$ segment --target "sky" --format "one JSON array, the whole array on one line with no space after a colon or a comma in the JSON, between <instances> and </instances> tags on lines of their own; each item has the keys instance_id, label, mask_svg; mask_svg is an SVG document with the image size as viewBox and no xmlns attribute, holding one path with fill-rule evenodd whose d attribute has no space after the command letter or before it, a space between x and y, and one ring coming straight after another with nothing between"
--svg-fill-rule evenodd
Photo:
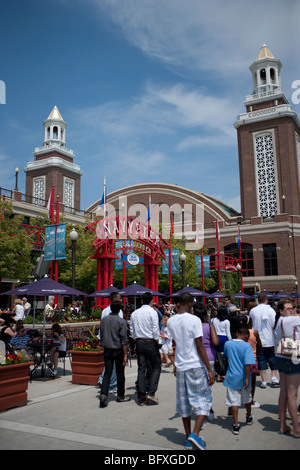
<instances>
[{"instance_id":1,"label":"sky","mask_svg":"<svg viewBox=\"0 0 300 470\"><path fill-rule=\"evenodd\" d=\"M281 79L283 91L299 116L300 104L292 104L293 82L300 79L298 20L300 16L300 1L293 0L136 0L0 0L0 84L5 84L5 104L0 103L0 188L15 189L15 168L19 167L19 189L25 194L25 167L27 161L33 161L33 151L43 143L43 122L56 104L67 125L65 145L75 153L74 163L79 164L83 173L81 181L81 209L85 209L102 197L104 176L108 193L135 184L157 182L174 184L213 196L240 211L240 190L237 139L234 123L238 114L244 112L244 98L252 92L252 78L249 67L256 59L262 45L266 43L273 55L282 61Z\"/></svg>"}]
</instances>

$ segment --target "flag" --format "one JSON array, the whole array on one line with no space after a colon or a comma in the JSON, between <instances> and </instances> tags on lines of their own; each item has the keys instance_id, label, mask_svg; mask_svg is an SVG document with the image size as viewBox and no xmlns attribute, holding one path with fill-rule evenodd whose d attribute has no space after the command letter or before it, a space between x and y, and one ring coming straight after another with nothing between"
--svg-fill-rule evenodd
<instances>
[{"instance_id":1,"label":"flag","mask_svg":"<svg viewBox=\"0 0 300 470\"><path fill-rule=\"evenodd\" d=\"M149 205L147 219L148 224L151 220L151 196L149 196Z\"/></svg>"},{"instance_id":2,"label":"flag","mask_svg":"<svg viewBox=\"0 0 300 470\"><path fill-rule=\"evenodd\" d=\"M238 248L240 248L241 244L241 242L240 229L238 229L237 244Z\"/></svg>"},{"instance_id":3,"label":"flag","mask_svg":"<svg viewBox=\"0 0 300 470\"><path fill-rule=\"evenodd\" d=\"M52 187L52 189L50 193L50 195L47 206L48 214L48 218L49 216L50 220L54 213L54 187Z\"/></svg>"},{"instance_id":4,"label":"flag","mask_svg":"<svg viewBox=\"0 0 300 470\"><path fill-rule=\"evenodd\" d=\"M218 220L216 220L216 237L219 242L220 239L220 233Z\"/></svg>"},{"instance_id":5,"label":"flag","mask_svg":"<svg viewBox=\"0 0 300 470\"><path fill-rule=\"evenodd\" d=\"M197 244L199 244L199 236L197 231L194 243Z\"/></svg>"},{"instance_id":6,"label":"flag","mask_svg":"<svg viewBox=\"0 0 300 470\"><path fill-rule=\"evenodd\" d=\"M106 211L107 196L106 191L106 178L104 178L104 187L102 197L99 203L100 208L104 209Z\"/></svg>"}]
</instances>

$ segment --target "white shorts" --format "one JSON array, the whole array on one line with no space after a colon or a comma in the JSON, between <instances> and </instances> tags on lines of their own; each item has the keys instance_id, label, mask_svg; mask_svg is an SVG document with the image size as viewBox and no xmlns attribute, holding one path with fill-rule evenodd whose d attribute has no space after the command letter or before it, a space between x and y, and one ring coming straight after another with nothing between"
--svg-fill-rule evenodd
<instances>
[{"instance_id":1,"label":"white shorts","mask_svg":"<svg viewBox=\"0 0 300 470\"><path fill-rule=\"evenodd\" d=\"M226 405L229 406L236 406L240 407L242 405L249 404L252 400L252 396L251 391L248 387L248 389L231 389L227 388L226 399Z\"/></svg>"}]
</instances>

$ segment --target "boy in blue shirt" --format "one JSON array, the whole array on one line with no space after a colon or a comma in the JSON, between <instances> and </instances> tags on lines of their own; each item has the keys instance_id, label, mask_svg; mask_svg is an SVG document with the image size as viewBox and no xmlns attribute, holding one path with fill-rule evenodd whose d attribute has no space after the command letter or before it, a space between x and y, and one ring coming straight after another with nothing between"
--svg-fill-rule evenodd
<instances>
[{"instance_id":1,"label":"boy in blue shirt","mask_svg":"<svg viewBox=\"0 0 300 470\"><path fill-rule=\"evenodd\" d=\"M228 367L223 385L227 387L226 404L231 407L233 420L232 431L235 434L239 434L240 426L238 420L238 413L239 407L243 404L245 404L247 414L246 415L246 424L253 424L253 417L251 413L251 403L252 399L251 392L251 377L250 370L252 364L255 364L255 360L252 348L248 342L249 336L249 330L245 327L241 327L238 331L235 339L225 342L224 355L228 361Z\"/></svg>"}]
</instances>

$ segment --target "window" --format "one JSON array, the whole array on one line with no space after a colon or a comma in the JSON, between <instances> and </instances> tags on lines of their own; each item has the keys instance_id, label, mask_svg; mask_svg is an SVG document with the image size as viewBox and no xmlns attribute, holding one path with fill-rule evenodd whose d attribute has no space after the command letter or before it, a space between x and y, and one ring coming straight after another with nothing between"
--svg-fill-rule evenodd
<instances>
[{"instance_id":1,"label":"window","mask_svg":"<svg viewBox=\"0 0 300 470\"><path fill-rule=\"evenodd\" d=\"M273 137L272 133L268 133L268 134L256 136L255 141L256 167L258 205L259 215L264 218L273 217L277 214L278 209L277 196L276 169L275 160L275 154L274 150Z\"/></svg>"},{"instance_id":2,"label":"window","mask_svg":"<svg viewBox=\"0 0 300 470\"><path fill-rule=\"evenodd\" d=\"M65 211L68 212L72 212L74 205L74 181L70 179L66 178L64 180L64 201Z\"/></svg>"},{"instance_id":3,"label":"window","mask_svg":"<svg viewBox=\"0 0 300 470\"><path fill-rule=\"evenodd\" d=\"M278 275L277 257L276 244L263 244L264 265L265 275L266 276Z\"/></svg>"},{"instance_id":4,"label":"window","mask_svg":"<svg viewBox=\"0 0 300 470\"><path fill-rule=\"evenodd\" d=\"M33 204L39 205L43 206L45 202L45 177L38 177L40 178L35 178L33 181Z\"/></svg>"}]
</instances>

